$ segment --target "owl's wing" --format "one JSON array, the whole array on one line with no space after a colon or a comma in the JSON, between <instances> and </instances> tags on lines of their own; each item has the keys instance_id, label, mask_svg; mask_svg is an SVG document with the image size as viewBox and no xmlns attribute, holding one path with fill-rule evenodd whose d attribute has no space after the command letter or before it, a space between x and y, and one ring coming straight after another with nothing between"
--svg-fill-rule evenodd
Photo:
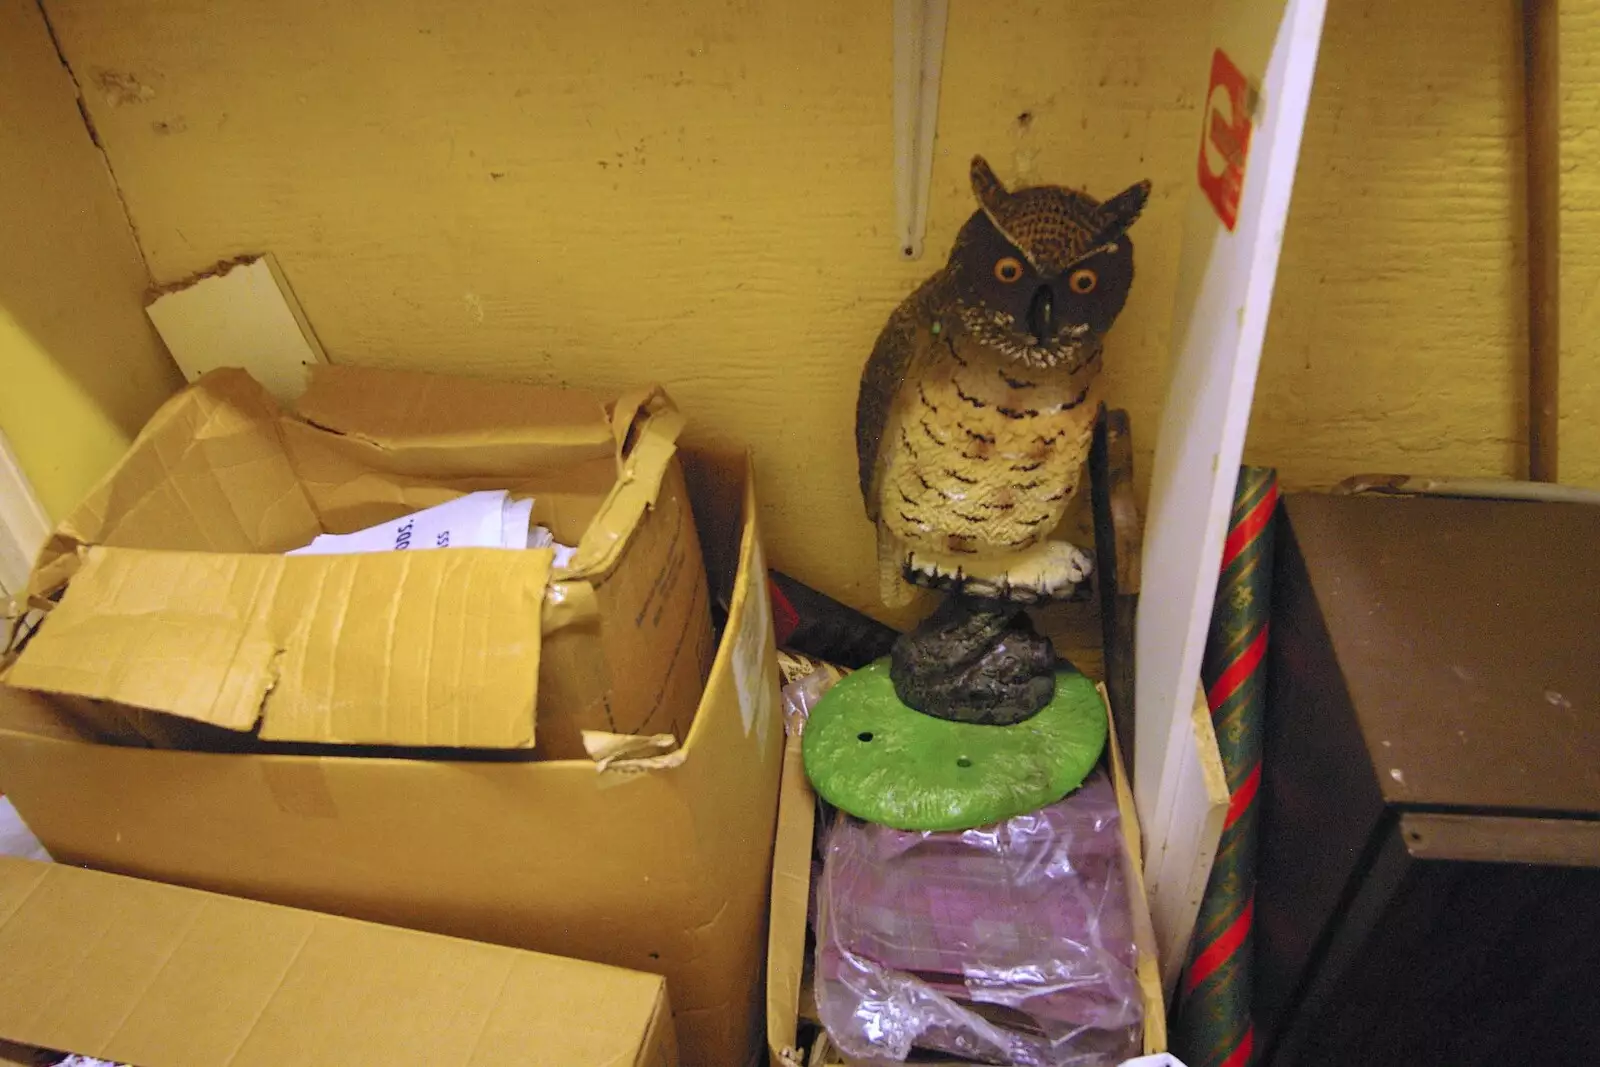
<instances>
[{"instance_id":1,"label":"owl's wing","mask_svg":"<svg viewBox=\"0 0 1600 1067\"><path fill-rule=\"evenodd\" d=\"M925 296L930 286L926 284L897 306L880 333L861 377L856 414L856 434L860 486L868 518L876 522L879 513L877 483L883 464L883 442L895 399L918 355L926 350L931 337L927 324Z\"/></svg>"}]
</instances>

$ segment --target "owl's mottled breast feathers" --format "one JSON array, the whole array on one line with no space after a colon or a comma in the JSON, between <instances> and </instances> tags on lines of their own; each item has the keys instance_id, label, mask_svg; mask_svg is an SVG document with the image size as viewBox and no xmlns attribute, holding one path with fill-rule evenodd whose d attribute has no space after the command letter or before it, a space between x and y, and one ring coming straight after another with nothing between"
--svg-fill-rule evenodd
<instances>
[{"instance_id":1,"label":"owl's mottled breast feathers","mask_svg":"<svg viewBox=\"0 0 1600 1067\"><path fill-rule=\"evenodd\" d=\"M869 519L876 521L879 516L876 487L885 430L889 423L890 409L919 351L924 351L934 338L929 326L934 306L947 300L949 273L947 268L932 276L897 306L879 335L862 375L856 411L856 436L860 486Z\"/></svg>"}]
</instances>

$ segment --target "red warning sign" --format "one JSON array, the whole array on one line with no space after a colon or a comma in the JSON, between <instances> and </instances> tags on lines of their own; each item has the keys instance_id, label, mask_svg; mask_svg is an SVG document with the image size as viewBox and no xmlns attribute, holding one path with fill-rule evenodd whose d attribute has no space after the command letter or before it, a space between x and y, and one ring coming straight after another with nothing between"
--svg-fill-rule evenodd
<instances>
[{"instance_id":1,"label":"red warning sign","mask_svg":"<svg viewBox=\"0 0 1600 1067\"><path fill-rule=\"evenodd\" d=\"M1225 226L1232 232L1236 224L1252 130L1249 85L1245 76L1220 48L1214 54L1205 109L1203 132L1198 165L1199 183Z\"/></svg>"}]
</instances>

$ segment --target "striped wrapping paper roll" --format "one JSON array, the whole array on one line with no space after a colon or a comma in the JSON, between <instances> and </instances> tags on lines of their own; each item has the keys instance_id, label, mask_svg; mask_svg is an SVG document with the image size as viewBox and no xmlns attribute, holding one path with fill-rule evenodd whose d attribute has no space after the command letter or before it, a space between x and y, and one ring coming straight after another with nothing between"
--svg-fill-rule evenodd
<instances>
[{"instance_id":1,"label":"striped wrapping paper roll","mask_svg":"<svg viewBox=\"0 0 1600 1067\"><path fill-rule=\"evenodd\" d=\"M1275 470L1244 466L1240 471L1201 673L1231 796L1225 826L1197 922L1189 960L1180 985L1173 1048L1190 1067L1248 1067L1255 1049L1251 1005L1257 803L1266 684L1265 658L1272 583L1273 530L1278 494Z\"/></svg>"}]
</instances>

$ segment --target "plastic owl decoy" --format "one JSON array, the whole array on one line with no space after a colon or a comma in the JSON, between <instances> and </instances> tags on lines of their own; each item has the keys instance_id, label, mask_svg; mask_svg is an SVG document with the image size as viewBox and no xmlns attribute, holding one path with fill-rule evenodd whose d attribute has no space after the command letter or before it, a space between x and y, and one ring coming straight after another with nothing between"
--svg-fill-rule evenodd
<instances>
[{"instance_id":1,"label":"plastic owl decoy","mask_svg":"<svg viewBox=\"0 0 1600 1067\"><path fill-rule=\"evenodd\" d=\"M1068 596L1089 576L1091 559L1082 549L1051 537L1077 491L1101 403L1096 384L1104 338L1125 305L1133 276L1133 246L1126 233L1146 205L1150 183L1141 182L1105 201L1056 185L1006 190L982 157L973 158L970 179L980 207L961 228L946 266L921 285L890 316L863 372L855 417L860 485L868 515L877 525L882 600L892 607L910 602L916 586L949 591L961 598L1027 604Z\"/></svg>"}]
</instances>

